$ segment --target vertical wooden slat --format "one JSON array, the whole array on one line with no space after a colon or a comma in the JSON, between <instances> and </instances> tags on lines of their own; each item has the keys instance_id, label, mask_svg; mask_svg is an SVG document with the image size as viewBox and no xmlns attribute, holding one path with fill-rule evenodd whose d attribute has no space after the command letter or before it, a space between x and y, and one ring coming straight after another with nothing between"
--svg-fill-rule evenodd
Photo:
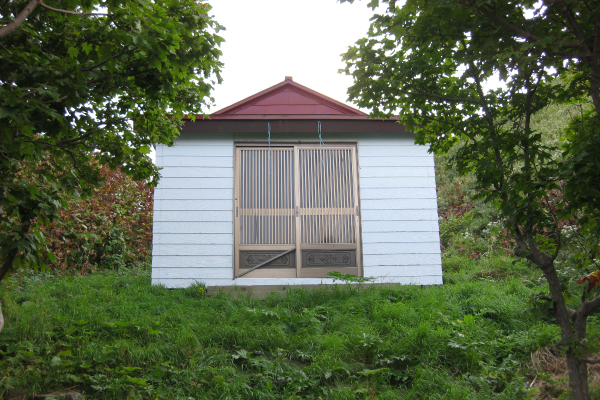
<instances>
[{"instance_id":1,"label":"vertical wooden slat","mask_svg":"<svg viewBox=\"0 0 600 400\"><path fill-rule=\"evenodd\" d=\"M343 243L339 227L339 223L341 215L341 209L339 205L339 197L340 193L339 182L339 167L340 157L342 153L342 150L335 150L335 156L333 161L334 175L334 183L333 185L335 193L335 200L333 205L335 209L335 214L333 223L334 229L336 236L336 242Z\"/></svg>"},{"instance_id":2,"label":"vertical wooden slat","mask_svg":"<svg viewBox=\"0 0 600 400\"><path fill-rule=\"evenodd\" d=\"M293 207L300 206L300 175L299 154L299 150L296 145L294 148L293 162L294 168L294 196ZM293 212L295 223L296 260L297 276L300 276L301 260L301 253L300 249L301 237L300 227L301 225L299 222L300 216L296 217Z\"/></svg>"},{"instance_id":3,"label":"vertical wooden slat","mask_svg":"<svg viewBox=\"0 0 600 400\"><path fill-rule=\"evenodd\" d=\"M234 264L233 272L234 276L237 274L237 266L239 266L239 253L238 249L239 247L238 242L239 244L241 238L240 219L236 214L236 208L241 206L240 197L240 188L238 183L237 187L234 183L234 224L234 240L233 244ZM241 179L237 176L240 172L240 157L241 159L240 149L235 148L234 153L234 182L241 182Z\"/></svg>"},{"instance_id":4,"label":"vertical wooden slat","mask_svg":"<svg viewBox=\"0 0 600 400\"><path fill-rule=\"evenodd\" d=\"M285 208L290 209L290 202L289 181L289 177L286 172L285 195ZM291 243L291 224L290 217L286 215L286 239L287 237L286 243ZM289 151L286 151L285 160L286 171L289 171Z\"/></svg>"}]
</instances>

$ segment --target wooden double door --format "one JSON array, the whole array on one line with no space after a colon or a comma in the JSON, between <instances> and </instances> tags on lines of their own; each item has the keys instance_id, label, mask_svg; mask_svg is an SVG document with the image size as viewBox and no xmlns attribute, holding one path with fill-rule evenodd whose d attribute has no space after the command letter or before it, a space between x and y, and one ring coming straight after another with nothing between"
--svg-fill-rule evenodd
<instances>
[{"instance_id":1,"label":"wooden double door","mask_svg":"<svg viewBox=\"0 0 600 400\"><path fill-rule=\"evenodd\" d=\"M234 216L234 277L262 278L311 277L326 277L332 270L347 274L361 275L361 256L357 158L355 145L320 145L299 144L262 146L252 145L236 145L235 152Z\"/></svg>"}]
</instances>

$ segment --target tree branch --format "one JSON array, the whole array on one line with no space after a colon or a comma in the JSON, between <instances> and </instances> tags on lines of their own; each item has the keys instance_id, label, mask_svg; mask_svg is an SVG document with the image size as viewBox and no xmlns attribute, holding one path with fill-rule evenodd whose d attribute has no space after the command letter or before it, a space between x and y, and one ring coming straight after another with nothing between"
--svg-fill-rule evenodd
<instances>
[{"instance_id":1,"label":"tree branch","mask_svg":"<svg viewBox=\"0 0 600 400\"><path fill-rule=\"evenodd\" d=\"M23 98L27 96L33 95L34 94L39 91L42 87L47 85L50 82L46 82L41 86L32 90L29 91L21 94L20 97Z\"/></svg>"},{"instance_id":2,"label":"tree branch","mask_svg":"<svg viewBox=\"0 0 600 400\"><path fill-rule=\"evenodd\" d=\"M541 41L541 38L510 23L504 19L498 16L493 12L489 10L485 7L475 5L475 1L472 0L468 2L479 11L488 17L492 19L501 25L515 32L521 36L526 39L530 39L536 41Z\"/></svg>"},{"instance_id":3,"label":"tree branch","mask_svg":"<svg viewBox=\"0 0 600 400\"><path fill-rule=\"evenodd\" d=\"M11 33L21 25L35 8L43 2L40 0L32 0L17 16L15 19L0 29L0 38L5 36Z\"/></svg>"},{"instance_id":4,"label":"tree branch","mask_svg":"<svg viewBox=\"0 0 600 400\"><path fill-rule=\"evenodd\" d=\"M82 68L80 68L80 71L89 71L94 69L105 64L110 60L108 59L88 67ZM127 53L129 49L129 45L126 45L122 51L111 56L110 59L113 59L121 56Z\"/></svg>"},{"instance_id":5,"label":"tree branch","mask_svg":"<svg viewBox=\"0 0 600 400\"><path fill-rule=\"evenodd\" d=\"M110 16L111 14L102 13L82 12L84 13L79 12L75 12L73 11L55 8L54 8L43 3L42 0L36 0L38 1L40 6L51 11L70 15L81 16L97 15L106 16Z\"/></svg>"},{"instance_id":6,"label":"tree branch","mask_svg":"<svg viewBox=\"0 0 600 400\"><path fill-rule=\"evenodd\" d=\"M32 0L17 16L14 20L9 23L1 28L0 29L0 38L1 38L11 33L21 25L33 11L38 5L46 9L51 11L70 15L81 16L88 16L92 15L105 16L111 16L112 14L101 13L85 12L77 12L55 8L44 4L42 0Z\"/></svg>"},{"instance_id":7,"label":"tree branch","mask_svg":"<svg viewBox=\"0 0 600 400\"><path fill-rule=\"evenodd\" d=\"M45 142L38 140L33 141L31 140L27 140L24 142L28 142L34 144L41 144L48 147L56 147L61 149L69 154L73 161L75 166L79 165L78 164L76 157L73 151L62 146L57 144L46 142Z\"/></svg>"},{"instance_id":8,"label":"tree branch","mask_svg":"<svg viewBox=\"0 0 600 400\"><path fill-rule=\"evenodd\" d=\"M589 315L600 307L600 295L592 300L586 302L581 305L577 311L578 314L584 317L590 316Z\"/></svg>"},{"instance_id":9,"label":"tree branch","mask_svg":"<svg viewBox=\"0 0 600 400\"><path fill-rule=\"evenodd\" d=\"M61 102L67 98L68 96L68 94L57 99L50 100L45 102L40 103L42 104L48 104Z\"/></svg>"},{"instance_id":10,"label":"tree branch","mask_svg":"<svg viewBox=\"0 0 600 400\"><path fill-rule=\"evenodd\" d=\"M443 124L449 125L449 126L454 128L458 131L462 132L463 130L463 128L458 126L455 124L447 120L444 120L428 116L429 115L420 115L421 118L427 119L438 123Z\"/></svg>"},{"instance_id":11,"label":"tree branch","mask_svg":"<svg viewBox=\"0 0 600 400\"><path fill-rule=\"evenodd\" d=\"M502 18L497 15L492 11L482 6L477 6L474 0L469 0L468 3L479 11L485 15L498 23L503 26L516 33L520 36L527 40L540 41L544 40L542 38L514 25ZM566 47L580 47L580 43L576 42L567 43L562 46Z\"/></svg>"},{"instance_id":12,"label":"tree branch","mask_svg":"<svg viewBox=\"0 0 600 400\"><path fill-rule=\"evenodd\" d=\"M588 364L598 364L600 363L600 359L591 359L583 358L579 360Z\"/></svg>"},{"instance_id":13,"label":"tree branch","mask_svg":"<svg viewBox=\"0 0 600 400\"><path fill-rule=\"evenodd\" d=\"M424 93L411 91L407 91L402 89L396 89L401 93L408 95L430 97L450 102L462 102L480 105L480 106L484 106L482 101L469 98L454 97L450 97L437 94L429 93Z\"/></svg>"},{"instance_id":14,"label":"tree branch","mask_svg":"<svg viewBox=\"0 0 600 400\"><path fill-rule=\"evenodd\" d=\"M77 137L73 139L63 140L57 142L56 145L61 146L65 144L76 144L76 143L88 138L89 137L95 132L97 128L91 128L89 132L83 135Z\"/></svg>"},{"instance_id":15,"label":"tree branch","mask_svg":"<svg viewBox=\"0 0 600 400\"><path fill-rule=\"evenodd\" d=\"M576 38L577 38L579 42L579 46L585 51L587 57L589 57L592 53L587 44L585 40L584 34L581 27L578 23L574 13L571 8L568 7L564 2L560 1L563 9L564 14L566 17L567 24L570 26L571 30Z\"/></svg>"}]
</instances>

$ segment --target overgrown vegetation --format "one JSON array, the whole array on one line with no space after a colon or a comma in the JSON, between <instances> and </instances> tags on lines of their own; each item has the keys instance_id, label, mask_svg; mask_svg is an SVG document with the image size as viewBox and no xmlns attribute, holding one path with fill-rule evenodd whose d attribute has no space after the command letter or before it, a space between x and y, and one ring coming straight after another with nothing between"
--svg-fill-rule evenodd
<instances>
[{"instance_id":1,"label":"overgrown vegetation","mask_svg":"<svg viewBox=\"0 0 600 400\"><path fill-rule=\"evenodd\" d=\"M98 165L102 182L87 199L73 198L68 201L65 208L59 211L56 220L40 226L39 233L48 240L42 251L44 259L54 260L48 265L52 269L70 273L77 272L84 274L97 269L128 267L144 264L151 253L152 231L153 188L148 186L145 181L136 181L122 172L120 168L113 170L106 166Z\"/></svg>"},{"instance_id":2,"label":"overgrown vegetation","mask_svg":"<svg viewBox=\"0 0 600 400\"><path fill-rule=\"evenodd\" d=\"M223 294L205 299L202 285L174 291L151 285L147 274L134 276L127 271L98 273L85 277L75 276L58 279L48 275L34 275L23 279L21 287L3 287L2 298L7 319L0 360L4 398L32 392L40 393L74 387L94 399L156 398L331 399L525 398L531 393L528 384L535 377L528 367L530 353L557 341L559 332L556 325L525 310L521 305L537 291L536 283L524 284L522 276L492 277L476 276L475 267L453 265L446 274L447 285L423 289L418 287L371 287L343 285L313 290L292 289L286 296L274 294L264 300L234 299ZM489 264L499 274L505 266Z\"/></svg>"},{"instance_id":3,"label":"overgrown vegetation","mask_svg":"<svg viewBox=\"0 0 600 400\"><path fill-rule=\"evenodd\" d=\"M565 349L572 397L578 400L589 400L588 365L600 363L600 358L590 358L593 348L589 346L587 321L600 307L600 297L590 293L590 289L599 285L600 190L598 186L600 161L600 48L597 44L600 27L600 8L584 2L511 2L490 0L444 1L431 2L418 0L398 4L394 1L382 0L388 7L379 9L366 35L345 53L346 71L355 81L348 91L350 99L371 110L371 117L388 118L396 115L415 135L417 143L426 144L436 153L444 153L455 147L451 165L462 175L473 173L477 196L502 215L500 221L514 242L511 250L543 272L548 285L544 298L561 328L561 349ZM546 129L537 130L532 123L534 116L555 103L580 105L580 112L570 118L560 142L545 140ZM577 249L577 253L568 262L569 267L577 269L588 291L567 292L561 278L562 262ZM579 246L570 246L568 237L576 229ZM381 1L375 0L368 3L374 9ZM569 300L574 295L580 299L578 304ZM503 82L494 86L497 76Z\"/></svg>"},{"instance_id":4,"label":"overgrown vegetation","mask_svg":"<svg viewBox=\"0 0 600 400\"><path fill-rule=\"evenodd\" d=\"M57 219L66 197L88 195L101 184L99 164L117 168L137 180L158 181L158 169L149 157L150 147L157 144L173 145L183 115L202 115L204 105L211 102L212 85L221 81L220 43L224 40L216 33L222 28L210 15L210 5L192 0L150 1L93 0L84 2L73 0L0 1L0 282L11 269L24 266L43 267L47 262L56 263L49 252L43 251L46 243L38 225Z\"/></svg>"},{"instance_id":5,"label":"overgrown vegetation","mask_svg":"<svg viewBox=\"0 0 600 400\"><path fill-rule=\"evenodd\" d=\"M0 350L0 370L4 399L17 399L27 394L76 389L92 399L147 399L228 398L251 399L387 399L458 398L481 399L557 398L567 392L565 368L556 373L550 365L564 359L554 345L560 340L559 328L545 309L536 302L536 295L546 287L540 273L512 256L499 223L485 223L485 207L464 197L465 201L473 203L468 211L454 215L442 199L440 226L443 245L444 286L424 288L404 286L375 287L355 281L355 277L339 274L340 285L312 290L293 289L284 295L275 293L263 301L223 294L207 298L202 283L186 289L170 290L150 284L149 269L103 269L84 277L71 268L68 275L32 274L4 281L0 294L7 321ZM461 179L442 173L439 183L440 193ZM576 285L576 273L567 269L562 274L566 285ZM589 330L597 333L600 322L593 316ZM592 393L600 388L592 384Z\"/></svg>"},{"instance_id":6,"label":"overgrown vegetation","mask_svg":"<svg viewBox=\"0 0 600 400\"><path fill-rule=\"evenodd\" d=\"M3 399L18 399L27 394L76 389L92 399L147 399L228 398L251 399L385 399L458 398L481 399L553 399L568 396L564 354L557 346L561 333L540 293L547 287L540 271L513 255L513 245L495 209L474 197L474 177L437 167L444 287L374 287L351 275L335 274L341 285L313 290L292 290L285 295L274 294L264 300L218 295L207 299L205 286L198 284L186 289L172 290L150 285L148 264L115 262L111 257L120 254L112 246L110 232L117 228L136 240L123 242L125 255L145 250L144 240L150 233L150 190L141 182L134 182L117 171L103 170L107 179L91 199L71 202L64 215L65 225L47 225L44 231L62 256L53 267L58 274L26 274L20 278L14 275L0 286L0 297L7 319L0 346L0 372ZM562 284L580 292L579 275L568 258L578 251L566 252L557 265ZM599 343L600 320L591 316L588 338L591 344ZM576 227L564 232L566 249L579 247ZM600 396L600 369L591 371L591 396ZM453 153L437 156L436 166L448 165ZM88 244L87 258L78 259L74 249L85 250Z\"/></svg>"}]
</instances>

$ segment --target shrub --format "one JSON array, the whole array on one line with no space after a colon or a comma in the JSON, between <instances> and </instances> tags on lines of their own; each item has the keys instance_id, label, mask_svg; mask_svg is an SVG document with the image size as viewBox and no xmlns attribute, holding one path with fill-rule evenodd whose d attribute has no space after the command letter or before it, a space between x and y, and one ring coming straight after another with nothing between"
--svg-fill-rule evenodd
<instances>
[{"instance_id":1,"label":"shrub","mask_svg":"<svg viewBox=\"0 0 600 400\"><path fill-rule=\"evenodd\" d=\"M126 175L119 169L112 170L105 166L101 166L101 176L104 181L102 185L96 188L91 196L87 198L69 199L67 207L59 212L59 219L41 227L41 233L49 240L44 255L53 254L48 258L56 260L49 265L51 269L62 271L75 271L86 273L97 268L116 268L143 263L150 254L152 238L152 220L153 188L147 186L144 181L135 181Z\"/></svg>"}]
</instances>

